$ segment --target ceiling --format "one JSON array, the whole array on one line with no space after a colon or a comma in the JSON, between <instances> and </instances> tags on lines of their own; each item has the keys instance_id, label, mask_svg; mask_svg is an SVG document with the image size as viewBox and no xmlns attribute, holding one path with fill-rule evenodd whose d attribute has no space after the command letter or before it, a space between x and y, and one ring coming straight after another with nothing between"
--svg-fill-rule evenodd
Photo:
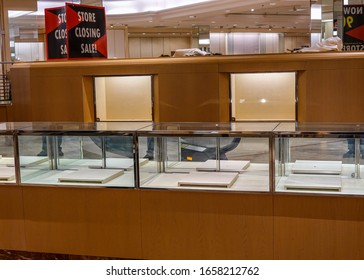
<instances>
[{"instance_id":1,"label":"ceiling","mask_svg":"<svg viewBox=\"0 0 364 280\"><path fill-rule=\"evenodd\" d=\"M210 0L193 1L185 0L187 5L176 7L165 6L165 2L178 4L183 1L137 0L103 0L107 17L107 25L116 28L125 28L126 25L129 30L148 30L150 29L162 31L168 29L183 29L188 30L196 26L209 25L211 30L248 30L246 31L255 30L278 32L310 32L310 25L311 21L310 16L310 0ZM44 18L43 13L45 5L58 6L63 6L65 1L53 0L41 0L37 2L40 11L17 17L11 19L11 25L21 29L28 28L44 28ZM322 12L332 12L332 4L333 0L318 0L313 2L322 2ZM101 0L97 1L89 0L88 2L100 3ZM162 2L164 6L158 6ZM78 1L67 1L77 3Z\"/></svg>"}]
</instances>

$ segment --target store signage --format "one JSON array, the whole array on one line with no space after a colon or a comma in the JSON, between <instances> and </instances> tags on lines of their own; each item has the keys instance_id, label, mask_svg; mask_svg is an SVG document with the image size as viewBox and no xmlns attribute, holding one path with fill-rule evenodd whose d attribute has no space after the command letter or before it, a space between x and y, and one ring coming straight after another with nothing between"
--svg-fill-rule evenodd
<instances>
[{"instance_id":1,"label":"store signage","mask_svg":"<svg viewBox=\"0 0 364 280\"><path fill-rule=\"evenodd\" d=\"M104 7L98 7L67 3L66 6L67 26L68 38L68 58L107 58L106 22Z\"/></svg>"},{"instance_id":2,"label":"store signage","mask_svg":"<svg viewBox=\"0 0 364 280\"><path fill-rule=\"evenodd\" d=\"M106 20L104 7L99 7L67 3L65 7L45 9L45 19L47 38L47 59L78 59L101 58L107 58Z\"/></svg>"},{"instance_id":3,"label":"store signage","mask_svg":"<svg viewBox=\"0 0 364 280\"><path fill-rule=\"evenodd\" d=\"M67 59L67 41L66 18L66 11L65 7L58 7L54 8L45 9L45 16L46 38L46 51L47 59Z\"/></svg>"},{"instance_id":4,"label":"store signage","mask_svg":"<svg viewBox=\"0 0 364 280\"><path fill-rule=\"evenodd\" d=\"M343 41L344 47L344 51L364 51L364 5L343 5L344 24Z\"/></svg>"}]
</instances>

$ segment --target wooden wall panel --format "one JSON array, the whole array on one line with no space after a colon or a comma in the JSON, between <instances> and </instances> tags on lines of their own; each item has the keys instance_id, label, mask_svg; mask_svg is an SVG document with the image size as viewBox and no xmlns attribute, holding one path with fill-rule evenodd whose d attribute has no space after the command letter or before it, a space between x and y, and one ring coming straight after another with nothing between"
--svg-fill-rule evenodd
<instances>
[{"instance_id":1,"label":"wooden wall panel","mask_svg":"<svg viewBox=\"0 0 364 280\"><path fill-rule=\"evenodd\" d=\"M364 83L359 82L364 75L364 66L363 69L353 69L349 68L307 70L306 79L307 84L306 95L304 106L308 112L304 120L308 122L364 122L364 94ZM299 98L299 104L301 101Z\"/></svg>"},{"instance_id":2,"label":"wooden wall panel","mask_svg":"<svg viewBox=\"0 0 364 280\"><path fill-rule=\"evenodd\" d=\"M226 73L223 73L219 74L219 104L219 116L218 121L224 122L228 122L231 121L231 106L230 99L231 101L230 84L230 75Z\"/></svg>"},{"instance_id":3,"label":"wooden wall panel","mask_svg":"<svg viewBox=\"0 0 364 280\"><path fill-rule=\"evenodd\" d=\"M22 191L20 187L15 185L0 185L0 249L19 250L24 250L25 248L24 221L23 208Z\"/></svg>"},{"instance_id":4,"label":"wooden wall panel","mask_svg":"<svg viewBox=\"0 0 364 280\"><path fill-rule=\"evenodd\" d=\"M12 106L10 105L4 105L0 106L0 122L7 122L8 120L8 107Z\"/></svg>"},{"instance_id":5,"label":"wooden wall panel","mask_svg":"<svg viewBox=\"0 0 364 280\"><path fill-rule=\"evenodd\" d=\"M229 96L229 84L228 77L230 73L274 72L287 71L296 71L300 73L298 77L298 121L335 122L364 122L363 104L364 105L362 77L364 73L364 53L303 53L301 54L283 54L239 56L221 56L182 58L161 58L114 60L52 62L15 64L11 70L13 93L13 104L8 113L8 121L90 121L93 117L93 93L91 80L93 76L144 75L145 74L158 76L158 92L154 92L155 104L154 114L162 121L226 121L230 119Z\"/></svg>"},{"instance_id":6,"label":"wooden wall panel","mask_svg":"<svg viewBox=\"0 0 364 280\"><path fill-rule=\"evenodd\" d=\"M30 251L95 256L104 256L137 259L141 258L141 236L139 192L135 190L94 188L65 188L24 186L24 195L25 236L27 243L26 249Z\"/></svg>"},{"instance_id":7,"label":"wooden wall panel","mask_svg":"<svg viewBox=\"0 0 364 280\"><path fill-rule=\"evenodd\" d=\"M254 195L234 193L193 192L179 191L159 191L141 190L141 204L143 252L143 258L148 259L273 259L273 239L272 196L261 194Z\"/></svg>"},{"instance_id":8,"label":"wooden wall panel","mask_svg":"<svg viewBox=\"0 0 364 280\"><path fill-rule=\"evenodd\" d=\"M32 121L83 121L83 95L82 78L76 71L72 71L72 69L60 73L55 69L40 69L37 71L32 71L31 78L31 87ZM50 73L45 74L46 70Z\"/></svg>"},{"instance_id":9,"label":"wooden wall panel","mask_svg":"<svg viewBox=\"0 0 364 280\"><path fill-rule=\"evenodd\" d=\"M169 122L177 121L186 122L207 121L219 121L219 92L218 73L187 73L173 74L159 74L159 100L155 102L159 102L159 116L161 121Z\"/></svg>"},{"instance_id":10,"label":"wooden wall panel","mask_svg":"<svg viewBox=\"0 0 364 280\"><path fill-rule=\"evenodd\" d=\"M83 87L82 91L83 95L82 94L83 106L83 120L81 121L88 122L95 122L96 120L95 104L94 99L95 101L94 92L94 82L92 77L87 76L83 78Z\"/></svg>"},{"instance_id":11,"label":"wooden wall panel","mask_svg":"<svg viewBox=\"0 0 364 280\"><path fill-rule=\"evenodd\" d=\"M362 197L339 197L321 196L275 195L274 200L274 259L364 259L364 201Z\"/></svg>"},{"instance_id":12,"label":"wooden wall panel","mask_svg":"<svg viewBox=\"0 0 364 280\"><path fill-rule=\"evenodd\" d=\"M15 72L11 70L12 75L10 75L12 91L12 106L8 106L8 121L32 121L32 103L31 94L32 90L30 82L31 81L30 74L31 70L27 67L22 68L18 68Z\"/></svg>"}]
</instances>

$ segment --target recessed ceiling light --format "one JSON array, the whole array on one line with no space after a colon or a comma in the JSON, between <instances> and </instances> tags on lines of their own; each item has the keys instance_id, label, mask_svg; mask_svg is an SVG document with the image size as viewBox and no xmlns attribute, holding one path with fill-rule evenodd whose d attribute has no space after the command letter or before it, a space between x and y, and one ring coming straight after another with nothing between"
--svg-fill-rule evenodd
<instances>
[{"instance_id":1,"label":"recessed ceiling light","mask_svg":"<svg viewBox=\"0 0 364 280\"><path fill-rule=\"evenodd\" d=\"M256 10L253 8L249 11L254 12Z\"/></svg>"}]
</instances>

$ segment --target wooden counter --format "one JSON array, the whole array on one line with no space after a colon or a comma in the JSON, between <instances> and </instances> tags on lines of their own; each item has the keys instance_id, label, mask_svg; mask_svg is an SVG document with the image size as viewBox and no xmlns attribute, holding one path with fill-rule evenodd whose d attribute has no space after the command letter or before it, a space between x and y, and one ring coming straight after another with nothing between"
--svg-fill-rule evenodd
<instances>
[{"instance_id":1,"label":"wooden counter","mask_svg":"<svg viewBox=\"0 0 364 280\"><path fill-rule=\"evenodd\" d=\"M364 197L310 195L292 195L272 193L240 193L130 189L108 189L31 186L1 186L0 187L0 207L1 217L0 246L4 249L143 259L364 259ZM240 73L297 71L297 120L304 122L364 122L364 84L361 79L364 75L364 53L304 53L291 54L142 59L51 62L15 64L11 70L13 105L7 109L7 121L94 121L93 76L141 75L153 75L154 121L230 121L229 73Z\"/></svg>"},{"instance_id":2,"label":"wooden counter","mask_svg":"<svg viewBox=\"0 0 364 280\"><path fill-rule=\"evenodd\" d=\"M153 75L154 121L230 121L230 102L229 73L297 71L297 120L304 122L364 122L364 97L362 93L364 88L361 79L364 75L364 53L329 52L331 53L313 53L199 57L139 59L71 61L24 63L15 64L11 69L11 78L13 94L13 104L8 110L8 121L95 121L93 83L93 77L100 76L139 75Z\"/></svg>"}]
</instances>

